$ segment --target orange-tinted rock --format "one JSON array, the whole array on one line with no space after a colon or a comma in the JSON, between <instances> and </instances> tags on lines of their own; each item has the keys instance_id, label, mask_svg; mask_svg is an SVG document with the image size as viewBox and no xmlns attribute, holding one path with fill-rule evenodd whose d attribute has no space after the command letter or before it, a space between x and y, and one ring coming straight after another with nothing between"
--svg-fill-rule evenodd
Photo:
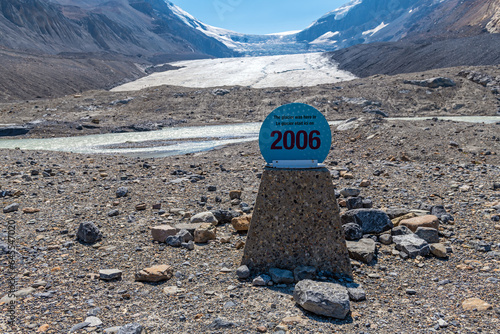
<instances>
[{"instance_id":1,"label":"orange-tinted rock","mask_svg":"<svg viewBox=\"0 0 500 334\"><path fill-rule=\"evenodd\" d=\"M439 227L439 220L437 216L431 215L426 215L424 216L416 217L408 219L401 220L399 224L399 225L408 227L412 232L416 231L418 227L428 227L436 229L440 228Z\"/></svg>"}]
</instances>

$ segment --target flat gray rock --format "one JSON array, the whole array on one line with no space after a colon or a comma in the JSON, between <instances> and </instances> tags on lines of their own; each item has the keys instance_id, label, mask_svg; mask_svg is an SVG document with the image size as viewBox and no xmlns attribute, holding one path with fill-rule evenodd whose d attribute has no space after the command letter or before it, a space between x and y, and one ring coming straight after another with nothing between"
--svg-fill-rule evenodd
<instances>
[{"instance_id":1,"label":"flat gray rock","mask_svg":"<svg viewBox=\"0 0 500 334\"><path fill-rule=\"evenodd\" d=\"M424 240L428 243L439 243L439 233L437 229L426 227L418 227L415 233L418 237Z\"/></svg>"},{"instance_id":2,"label":"flat gray rock","mask_svg":"<svg viewBox=\"0 0 500 334\"><path fill-rule=\"evenodd\" d=\"M373 259L375 255L376 247L375 240L367 238L363 238L358 241L346 241L347 249L348 249L349 257L355 260L361 261L365 263L370 263Z\"/></svg>"},{"instance_id":3,"label":"flat gray rock","mask_svg":"<svg viewBox=\"0 0 500 334\"><path fill-rule=\"evenodd\" d=\"M99 273L99 278L103 280L109 280L120 279L122 276L123 271L116 269L107 269L103 270L100 270Z\"/></svg>"},{"instance_id":4,"label":"flat gray rock","mask_svg":"<svg viewBox=\"0 0 500 334\"><path fill-rule=\"evenodd\" d=\"M313 313L338 319L344 319L350 311L350 303L347 288L339 284L327 282L318 282L310 280L303 280L296 284L294 292L294 300L303 308Z\"/></svg>"},{"instance_id":5,"label":"flat gray rock","mask_svg":"<svg viewBox=\"0 0 500 334\"><path fill-rule=\"evenodd\" d=\"M420 238L414 234L407 235L395 236L394 235L393 240L396 245L396 249L407 254L410 258L414 258L419 255L422 256L427 256L430 252L429 244L424 240Z\"/></svg>"}]
</instances>

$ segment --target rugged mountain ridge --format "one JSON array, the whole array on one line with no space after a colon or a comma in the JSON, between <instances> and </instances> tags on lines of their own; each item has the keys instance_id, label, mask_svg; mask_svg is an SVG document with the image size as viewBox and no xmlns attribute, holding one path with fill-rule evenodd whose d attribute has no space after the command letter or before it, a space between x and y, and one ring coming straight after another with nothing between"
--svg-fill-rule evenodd
<instances>
[{"instance_id":1,"label":"rugged mountain ridge","mask_svg":"<svg viewBox=\"0 0 500 334\"><path fill-rule=\"evenodd\" d=\"M107 52L147 59L159 55L184 55L186 59L205 56L226 57L235 53L222 43L186 25L172 12L167 4L161 0L93 0L89 1L63 0L3 0L0 5L0 45L11 49L52 54L64 53L86 53Z\"/></svg>"},{"instance_id":2,"label":"rugged mountain ridge","mask_svg":"<svg viewBox=\"0 0 500 334\"><path fill-rule=\"evenodd\" d=\"M325 47L330 45L330 50L334 50L365 43L411 40L456 38L474 36L483 33L500 33L500 0L384 0L353 0L347 4L327 14L296 35L298 41L306 42L310 44Z\"/></svg>"}]
</instances>

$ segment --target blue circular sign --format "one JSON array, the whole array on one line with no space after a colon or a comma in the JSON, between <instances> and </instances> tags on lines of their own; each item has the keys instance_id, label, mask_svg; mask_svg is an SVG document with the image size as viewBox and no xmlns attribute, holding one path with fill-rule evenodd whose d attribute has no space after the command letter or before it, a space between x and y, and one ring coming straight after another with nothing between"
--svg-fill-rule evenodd
<instances>
[{"instance_id":1,"label":"blue circular sign","mask_svg":"<svg viewBox=\"0 0 500 334\"><path fill-rule=\"evenodd\" d=\"M315 160L319 163L323 162L326 158L330 150L332 137L330 127L325 117L316 109L311 106L300 103L291 103L279 107L270 113L262 124L259 135L259 144L260 150L266 162L271 164L275 161L298 161Z\"/></svg>"}]
</instances>

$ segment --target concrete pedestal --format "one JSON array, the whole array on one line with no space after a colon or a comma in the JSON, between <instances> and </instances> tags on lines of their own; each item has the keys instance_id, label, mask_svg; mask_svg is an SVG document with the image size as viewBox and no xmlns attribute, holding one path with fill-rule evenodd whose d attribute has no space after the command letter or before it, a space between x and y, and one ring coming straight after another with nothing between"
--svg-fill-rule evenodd
<instances>
[{"instance_id":1,"label":"concrete pedestal","mask_svg":"<svg viewBox=\"0 0 500 334\"><path fill-rule=\"evenodd\" d=\"M301 265L313 266L318 270L325 270L352 277L352 271L341 224L338 205L336 200L330 172L326 168L310 169L278 169L266 168L263 173L243 256L242 263L248 266L254 271L264 272L273 267L292 270Z\"/></svg>"}]
</instances>

